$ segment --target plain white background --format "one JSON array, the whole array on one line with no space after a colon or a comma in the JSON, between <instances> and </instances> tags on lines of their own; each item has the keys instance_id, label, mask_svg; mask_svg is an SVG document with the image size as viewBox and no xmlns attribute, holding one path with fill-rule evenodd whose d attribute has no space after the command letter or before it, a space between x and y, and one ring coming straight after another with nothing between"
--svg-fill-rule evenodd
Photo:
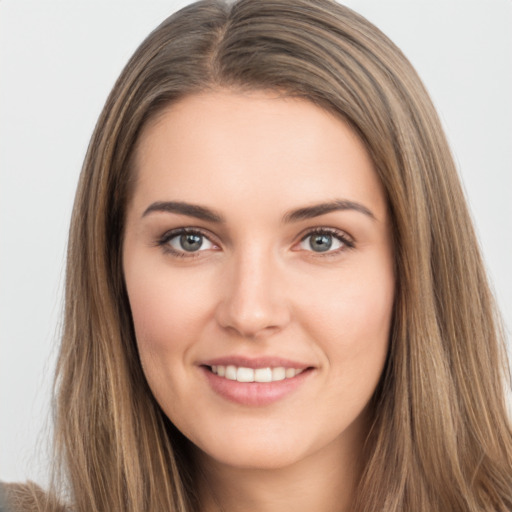
<instances>
[{"instance_id":1,"label":"plain white background","mask_svg":"<svg viewBox=\"0 0 512 512\"><path fill-rule=\"evenodd\" d=\"M75 187L90 135L108 93L126 61L150 30L188 1L100 0L49 1L1 0L0 9L0 479L10 481L32 479L44 483L47 475L45 449L49 422L49 398L59 332L67 232ZM465 187L487 265L509 332L512 325L512 60L512 1L508 0L350 0L345 3L371 20L398 44L413 63L426 84L442 118Z\"/></svg>"}]
</instances>

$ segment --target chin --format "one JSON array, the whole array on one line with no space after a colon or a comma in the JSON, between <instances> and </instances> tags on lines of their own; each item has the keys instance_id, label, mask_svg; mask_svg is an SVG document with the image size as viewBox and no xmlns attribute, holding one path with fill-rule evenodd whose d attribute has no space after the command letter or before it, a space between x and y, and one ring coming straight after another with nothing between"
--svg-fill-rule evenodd
<instances>
[{"instance_id":1,"label":"chin","mask_svg":"<svg viewBox=\"0 0 512 512\"><path fill-rule=\"evenodd\" d=\"M282 442L278 448L274 443L263 442L255 443L242 442L238 443L229 442L224 446L217 445L210 450L206 451L199 448L199 452L219 464L239 469L264 470L280 469L294 465L306 455L298 452L297 445L293 446L283 446Z\"/></svg>"},{"instance_id":2,"label":"chin","mask_svg":"<svg viewBox=\"0 0 512 512\"><path fill-rule=\"evenodd\" d=\"M304 425L292 424L283 421L270 423L266 421L260 424L244 421L236 425L226 425L221 429L210 428L201 432L189 432L188 438L195 446L200 457L209 462L240 469L267 470L290 467L312 456L325 450L337 450L340 438L334 429L326 429L321 432L313 432Z\"/></svg>"}]
</instances>

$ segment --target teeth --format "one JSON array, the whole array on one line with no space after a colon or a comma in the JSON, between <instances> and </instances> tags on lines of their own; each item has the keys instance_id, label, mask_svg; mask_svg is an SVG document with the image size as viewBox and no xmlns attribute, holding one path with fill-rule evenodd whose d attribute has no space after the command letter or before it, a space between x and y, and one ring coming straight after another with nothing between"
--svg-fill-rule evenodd
<instances>
[{"instance_id":1,"label":"teeth","mask_svg":"<svg viewBox=\"0 0 512 512\"><path fill-rule=\"evenodd\" d=\"M225 378L229 379L230 380L237 380L237 368L234 366L230 366L232 365L225 367Z\"/></svg>"},{"instance_id":2,"label":"teeth","mask_svg":"<svg viewBox=\"0 0 512 512\"><path fill-rule=\"evenodd\" d=\"M255 370L254 374L254 380L257 382L272 382L272 372L271 368L260 368Z\"/></svg>"},{"instance_id":3,"label":"teeth","mask_svg":"<svg viewBox=\"0 0 512 512\"><path fill-rule=\"evenodd\" d=\"M277 381L284 380L286 377L286 369L282 367L272 368L272 381ZM295 376L295 371L293 368L294 374Z\"/></svg>"},{"instance_id":4,"label":"teeth","mask_svg":"<svg viewBox=\"0 0 512 512\"><path fill-rule=\"evenodd\" d=\"M236 379L239 382L253 382L255 379L255 370L248 368L242 367L237 368ZM257 369L256 372L258 371Z\"/></svg>"},{"instance_id":5,"label":"teeth","mask_svg":"<svg viewBox=\"0 0 512 512\"><path fill-rule=\"evenodd\" d=\"M287 368L285 371L285 377L287 378L291 378L295 376L296 374L296 370L292 368Z\"/></svg>"},{"instance_id":6,"label":"teeth","mask_svg":"<svg viewBox=\"0 0 512 512\"><path fill-rule=\"evenodd\" d=\"M255 382L266 383L280 381L287 379L292 378L301 373L303 369L276 367L272 368L268 367L255 369L243 367L237 367L233 365L224 366L220 365L211 366L211 371L217 375L227 379L245 383Z\"/></svg>"}]
</instances>

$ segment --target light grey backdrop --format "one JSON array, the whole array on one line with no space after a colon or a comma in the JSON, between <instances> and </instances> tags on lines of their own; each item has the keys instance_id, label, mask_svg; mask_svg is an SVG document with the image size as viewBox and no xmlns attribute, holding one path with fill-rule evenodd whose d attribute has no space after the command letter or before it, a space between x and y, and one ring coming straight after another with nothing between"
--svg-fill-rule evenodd
<instances>
[{"instance_id":1,"label":"light grey backdrop","mask_svg":"<svg viewBox=\"0 0 512 512\"><path fill-rule=\"evenodd\" d=\"M67 230L75 187L88 140L107 94L129 56L152 28L187 1L101 0L47 1L1 0L0 11L0 479L9 481L31 479L44 483L47 475L45 449L50 390L59 328ZM399 45L421 74L441 115L459 167L495 290L509 330L512 325L512 92L512 2L508 0L351 0L346 3L375 23Z\"/></svg>"}]
</instances>

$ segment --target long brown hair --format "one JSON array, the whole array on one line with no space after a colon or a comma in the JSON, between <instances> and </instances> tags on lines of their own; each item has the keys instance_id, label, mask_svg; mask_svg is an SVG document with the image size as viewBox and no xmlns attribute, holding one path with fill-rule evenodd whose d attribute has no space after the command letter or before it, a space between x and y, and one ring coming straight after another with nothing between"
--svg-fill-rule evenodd
<instances>
[{"instance_id":1,"label":"long brown hair","mask_svg":"<svg viewBox=\"0 0 512 512\"><path fill-rule=\"evenodd\" d=\"M148 388L140 366L124 283L121 255L125 209L134 181L130 160L139 135L148 120L185 95L216 88L278 90L290 96L304 98L336 114L350 124L367 147L387 194L394 232L397 288L388 362L373 400L374 422L366 444L366 467L351 511L462 511L512 511L512 432L506 408L505 389L510 380L505 357L504 340L458 177L439 119L418 76L398 48L373 25L349 9L329 0L241 0L234 3L206 0L193 4L170 17L148 36L126 66L109 97L94 131L80 178L69 239L65 322L56 383L56 445L61 477L65 479L74 511L192 511L199 507L194 498L194 471L186 456L186 443L162 412Z\"/></svg>"}]
</instances>

